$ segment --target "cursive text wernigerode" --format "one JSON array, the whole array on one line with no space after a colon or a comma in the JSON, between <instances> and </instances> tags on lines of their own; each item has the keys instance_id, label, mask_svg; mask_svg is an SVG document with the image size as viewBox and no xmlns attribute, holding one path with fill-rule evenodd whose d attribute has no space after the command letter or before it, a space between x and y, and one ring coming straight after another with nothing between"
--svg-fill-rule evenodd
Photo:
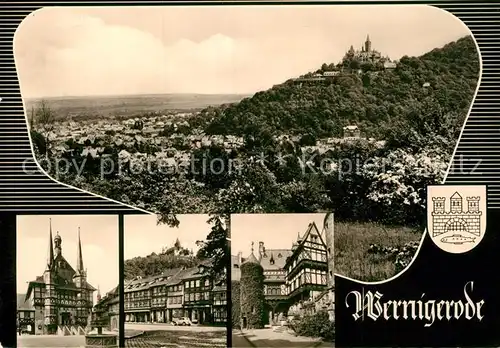
<instances>
[{"instance_id":1,"label":"cursive text wernigerode","mask_svg":"<svg viewBox=\"0 0 500 348\"><path fill-rule=\"evenodd\" d=\"M464 299L456 301L452 301L425 299L425 293L421 295L421 299L417 300L391 300L383 302L382 299L384 295L376 290L375 294L371 291L366 292L352 291L347 294L345 301L347 309L350 307L348 301L350 297L354 298L355 310L353 314L354 320L369 318L376 322L380 318L387 320L419 320L425 322L424 327L429 327L433 325L436 320L445 320L449 321L463 318L467 320L482 320L484 316L481 312L485 300L475 301L471 298L473 290L474 282L470 281L464 285Z\"/></svg>"}]
</instances>

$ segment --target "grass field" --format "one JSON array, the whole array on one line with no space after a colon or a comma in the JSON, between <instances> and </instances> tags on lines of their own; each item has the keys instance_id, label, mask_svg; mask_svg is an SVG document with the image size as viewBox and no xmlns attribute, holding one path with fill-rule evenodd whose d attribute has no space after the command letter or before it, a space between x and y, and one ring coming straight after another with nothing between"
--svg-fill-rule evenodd
<instances>
[{"instance_id":1,"label":"grass field","mask_svg":"<svg viewBox=\"0 0 500 348\"><path fill-rule=\"evenodd\" d=\"M387 256L371 254L367 252L371 244L377 244L381 246L394 247L402 246L408 242L420 241L423 231L405 227L389 227L373 223L351 223L337 222L335 225L334 250L335 248L335 273L358 280L367 281L378 281L388 279L396 274L396 268L393 262Z\"/></svg>"},{"instance_id":2,"label":"grass field","mask_svg":"<svg viewBox=\"0 0 500 348\"><path fill-rule=\"evenodd\" d=\"M185 111L201 109L211 105L215 106L221 104L237 102L247 96L243 95L224 95L216 94L212 95L192 94L154 94L150 95L114 96L97 96L45 98L45 100L49 106L56 114L57 118L66 118L69 116L76 120L80 117L88 118L93 117L129 117L152 112ZM28 115L33 105L35 107L42 99L27 99L25 102Z\"/></svg>"}]
</instances>

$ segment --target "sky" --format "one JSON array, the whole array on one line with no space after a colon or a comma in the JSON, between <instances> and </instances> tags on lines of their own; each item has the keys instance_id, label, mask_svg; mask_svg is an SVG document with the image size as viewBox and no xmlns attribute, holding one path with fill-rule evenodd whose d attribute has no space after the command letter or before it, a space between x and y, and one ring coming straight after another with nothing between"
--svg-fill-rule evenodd
<instances>
[{"instance_id":1,"label":"sky","mask_svg":"<svg viewBox=\"0 0 500 348\"><path fill-rule=\"evenodd\" d=\"M141 257L149 255L154 252L160 253L163 247L172 247L178 237L182 247L193 250L195 253L198 249L195 242L198 240L205 240L212 227L207 222L210 216L203 214L189 214L187 215L175 215L180 222L178 227L170 227L164 224L157 225L157 215L128 215L124 217L124 256L125 260L135 257Z\"/></svg>"},{"instance_id":2,"label":"sky","mask_svg":"<svg viewBox=\"0 0 500 348\"><path fill-rule=\"evenodd\" d=\"M61 238L62 255L74 269L76 268L78 235L78 228L80 227L83 260L84 266L87 270L87 281L97 289L99 286L102 296L119 284L118 226L118 218L115 214L111 216L81 215L58 215L54 216L38 215L26 215L17 217L17 293L24 294L27 290L28 282L43 274L47 260L49 245L50 218L52 222L53 238L58 231ZM94 294L94 303L96 302L97 290Z\"/></svg>"},{"instance_id":3,"label":"sky","mask_svg":"<svg viewBox=\"0 0 500 348\"><path fill-rule=\"evenodd\" d=\"M396 60L405 55L419 55L471 33L459 19L443 10L423 5L410 6L406 5L336 6L331 5L263 6L239 6L96 7L43 8L29 15L17 29L14 40L14 52L22 94L26 98L164 93L251 94L305 73L318 69L322 63L337 63L351 45L359 49L369 33L374 48Z\"/></svg>"},{"instance_id":4,"label":"sky","mask_svg":"<svg viewBox=\"0 0 500 348\"><path fill-rule=\"evenodd\" d=\"M235 255L242 251L242 257L249 257L251 250L251 243L254 242L254 254L257 254L259 242L262 241L267 249L291 249L292 243L296 241L299 233L302 237L307 229L309 223L315 222L320 232L323 227L323 222L326 214L322 213L316 213L312 214L231 214L231 254Z\"/></svg>"}]
</instances>

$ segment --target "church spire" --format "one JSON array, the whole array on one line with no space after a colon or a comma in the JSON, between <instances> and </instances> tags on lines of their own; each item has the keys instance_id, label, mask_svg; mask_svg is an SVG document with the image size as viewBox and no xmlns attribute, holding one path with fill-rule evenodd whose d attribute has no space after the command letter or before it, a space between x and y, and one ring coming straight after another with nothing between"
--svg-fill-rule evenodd
<instances>
[{"instance_id":1,"label":"church spire","mask_svg":"<svg viewBox=\"0 0 500 348\"><path fill-rule=\"evenodd\" d=\"M52 235L52 228L51 219L49 219L49 247L47 261L47 270L50 270L52 267L53 262L54 258L53 242Z\"/></svg>"},{"instance_id":2,"label":"church spire","mask_svg":"<svg viewBox=\"0 0 500 348\"><path fill-rule=\"evenodd\" d=\"M77 273L81 275L84 275L85 269L84 271L83 261L82 250L81 246L80 231L80 227L78 227L78 241L77 260Z\"/></svg>"}]
</instances>

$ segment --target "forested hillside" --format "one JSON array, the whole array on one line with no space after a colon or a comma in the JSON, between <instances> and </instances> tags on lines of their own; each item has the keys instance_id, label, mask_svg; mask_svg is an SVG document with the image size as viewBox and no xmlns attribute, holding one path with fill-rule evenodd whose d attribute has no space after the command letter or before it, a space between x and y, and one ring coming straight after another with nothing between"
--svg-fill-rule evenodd
<instances>
[{"instance_id":1,"label":"forested hillside","mask_svg":"<svg viewBox=\"0 0 500 348\"><path fill-rule=\"evenodd\" d=\"M145 277L161 274L164 270L185 267L193 267L198 261L198 260L192 251L182 247L178 239L173 246L163 248L161 252L157 253L154 252L148 256L142 257L136 257L124 261L124 280L131 280L138 276Z\"/></svg>"},{"instance_id":2,"label":"forested hillside","mask_svg":"<svg viewBox=\"0 0 500 348\"><path fill-rule=\"evenodd\" d=\"M472 37L464 37L441 48L435 49L419 57L402 57L395 69L379 69L366 64L360 66L364 71L345 71L334 77L325 81L300 84L291 79L266 91L256 93L253 97L247 98L236 104L227 105L220 108L208 108L201 113L212 120L207 129L210 134L258 135L262 132L273 134L285 133L296 134L310 133L316 137L341 136L343 126L357 124L366 137L385 138L393 134L386 129L393 129L395 124L414 122L414 114L424 110L430 110L438 112L437 116L451 119L451 125L455 128L460 128L473 97L478 80L479 66L478 53ZM316 73L322 73L334 64L324 64Z\"/></svg>"}]
</instances>

